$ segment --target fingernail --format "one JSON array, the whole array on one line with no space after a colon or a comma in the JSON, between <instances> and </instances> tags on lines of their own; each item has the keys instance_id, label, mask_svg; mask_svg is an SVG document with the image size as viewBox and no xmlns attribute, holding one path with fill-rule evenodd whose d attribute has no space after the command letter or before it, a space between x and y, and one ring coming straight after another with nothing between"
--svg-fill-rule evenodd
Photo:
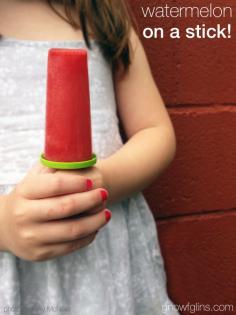
<instances>
[{"instance_id":1,"label":"fingernail","mask_svg":"<svg viewBox=\"0 0 236 315\"><path fill-rule=\"evenodd\" d=\"M111 218L112 214L110 213L112 212L107 209L105 211L105 213L106 221L109 222Z\"/></svg>"},{"instance_id":2,"label":"fingernail","mask_svg":"<svg viewBox=\"0 0 236 315\"><path fill-rule=\"evenodd\" d=\"M106 201L108 198L108 194L107 190L103 189L100 190L100 191L102 199L102 201Z\"/></svg>"},{"instance_id":3,"label":"fingernail","mask_svg":"<svg viewBox=\"0 0 236 315\"><path fill-rule=\"evenodd\" d=\"M87 190L91 190L93 187L93 181L91 179L87 179L86 182L86 186Z\"/></svg>"}]
</instances>

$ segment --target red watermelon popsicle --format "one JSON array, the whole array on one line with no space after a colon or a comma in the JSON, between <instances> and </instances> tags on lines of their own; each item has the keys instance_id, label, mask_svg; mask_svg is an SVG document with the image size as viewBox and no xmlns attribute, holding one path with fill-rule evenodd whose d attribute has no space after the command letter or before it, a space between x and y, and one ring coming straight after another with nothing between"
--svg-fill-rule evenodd
<instances>
[{"instance_id":1,"label":"red watermelon popsicle","mask_svg":"<svg viewBox=\"0 0 236 315\"><path fill-rule=\"evenodd\" d=\"M80 49L68 49L54 48L49 50L48 57L47 91L46 98L46 122L45 145L45 151L41 158L41 162L45 165L49 167L61 169L75 169L89 167L96 163L96 156L92 151L91 124L89 86L87 55L87 51Z\"/></svg>"}]
</instances>

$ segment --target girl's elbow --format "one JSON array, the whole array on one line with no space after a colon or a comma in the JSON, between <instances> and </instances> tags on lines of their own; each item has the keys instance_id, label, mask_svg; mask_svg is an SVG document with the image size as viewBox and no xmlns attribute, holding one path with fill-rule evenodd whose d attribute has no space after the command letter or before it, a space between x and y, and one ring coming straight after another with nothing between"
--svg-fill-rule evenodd
<instances>
[{"instance_id":1,"label":"girl's elbow","mask_svg":"<svg viewBox=\"0 0 236 315\"><path fill-rule=\"evenodd\" d=\"M175 133L174 132L173 141L172 148L172 152L171 161L173 161L176 155L177 151L177 141Z\"/></svg>"},{"instance_id":2,"label":"girl's elbow","mask_svg":"<svg viewBox=\"0 0 236 315\"><path fill-rule=\"evenodd\" d=\"M177 140L176 136L175 131L172 125L171 124L169 128L167 128L167 135L166 139L168 139L168 160L169 164L173 161L176 155L177 149Z\"/></svg>"},{"instance_id":3,"label":"girl's elbow","mask_svg":"<svg viewBox=\"0 0 236 315\"><path fill-rule=\"evenodd\" d=\"M175 131L173 127L172 126L170 133L171 133L170 138L170 161L171 163L174 159L176 155L177 149L177 139Z\"/></svg>"}]
</instances>

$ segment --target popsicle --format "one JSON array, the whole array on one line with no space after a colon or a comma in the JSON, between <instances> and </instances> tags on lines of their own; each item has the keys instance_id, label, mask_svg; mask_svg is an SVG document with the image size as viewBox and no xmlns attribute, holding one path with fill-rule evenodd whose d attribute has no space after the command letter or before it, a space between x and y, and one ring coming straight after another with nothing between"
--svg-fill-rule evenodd
<instances>
[{"instance_id":1,"label":"popsicle","mask_svg":"<svg viewBox=\"0 0 236 315\"><path fill-rule=\"evenodd\" d=\"M58 169L75 169L84 168L92 166L96 163L96 155L92 150L91 123L89 81L87 55L87 51L82 49L53 48L48 51L47 83L46 102L46 119L45 142L44 154L42 154L40 160L45 166Z\"/></svg>"}]
</instances>

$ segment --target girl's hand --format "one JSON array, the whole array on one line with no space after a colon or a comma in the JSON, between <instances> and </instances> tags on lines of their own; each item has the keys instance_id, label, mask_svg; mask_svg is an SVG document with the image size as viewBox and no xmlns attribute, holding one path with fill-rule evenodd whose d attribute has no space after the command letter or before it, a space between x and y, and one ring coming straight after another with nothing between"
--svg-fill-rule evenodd
<instances>
[{"instance_id":1,"label":"girl's hand","mask_svg":"<svg viewBox=\"0 0 236 315\"><path fill-rule=\"evenodd\" d=\"M108 195L106 190L100 188L91 190L87 190L91 186L89 181L83 176L73 173L67 172L53 171L43 167L37 166L15 188L10 194L1 197L0 202L0 242L1 250L9 251L21 258L33 261L40 261L49 259L68 254L88 245L94 240L97 233L109 220L111 214L109 210L104 210L106 200ZM90 215L84 215L90 211Z\"/></svg>"},{"instance_id":2,"label":"girl's hand","mask_svg":"<svg viewBox=\"0 0 236 315\"><path fill-rule=\"evenodd\" d=\"M112 197L113 195L113 190L109 182L107 176L108 178L107 173L109 172L109 168L107 171L107 160L103 159L104 160L98 160L95 166L89 168L77 170L70 170L69 172L66 170L59 170L55 171L59 174L63 174L65 176L73 174L78 176L82 176L91 179L93 183L93 189L103 188L107 190L109 194L108 193L107 200L107 206L111 205L114 201ZM88 214L93 213L94 213L94 210L92 210L87 212Z\"/></svg>"},{"instance_id":3,"label":"girl's hand","mask_svg":"<svg viewBox=\"0 0 236 315\"><path fill-rule=\"evenodd\" d=\"M69 171L63 170L58 170L55 172L59 173L67 175L67 174L71 175L72 174L82 176L91 179L93 183L93 189L102 188L108 188L104 177L105 177L102 171L102 168L100 167L101 161L99 160L95 166L89 168L77 170L72 170L68 172Z\"/></svg>"}]
</instances>

